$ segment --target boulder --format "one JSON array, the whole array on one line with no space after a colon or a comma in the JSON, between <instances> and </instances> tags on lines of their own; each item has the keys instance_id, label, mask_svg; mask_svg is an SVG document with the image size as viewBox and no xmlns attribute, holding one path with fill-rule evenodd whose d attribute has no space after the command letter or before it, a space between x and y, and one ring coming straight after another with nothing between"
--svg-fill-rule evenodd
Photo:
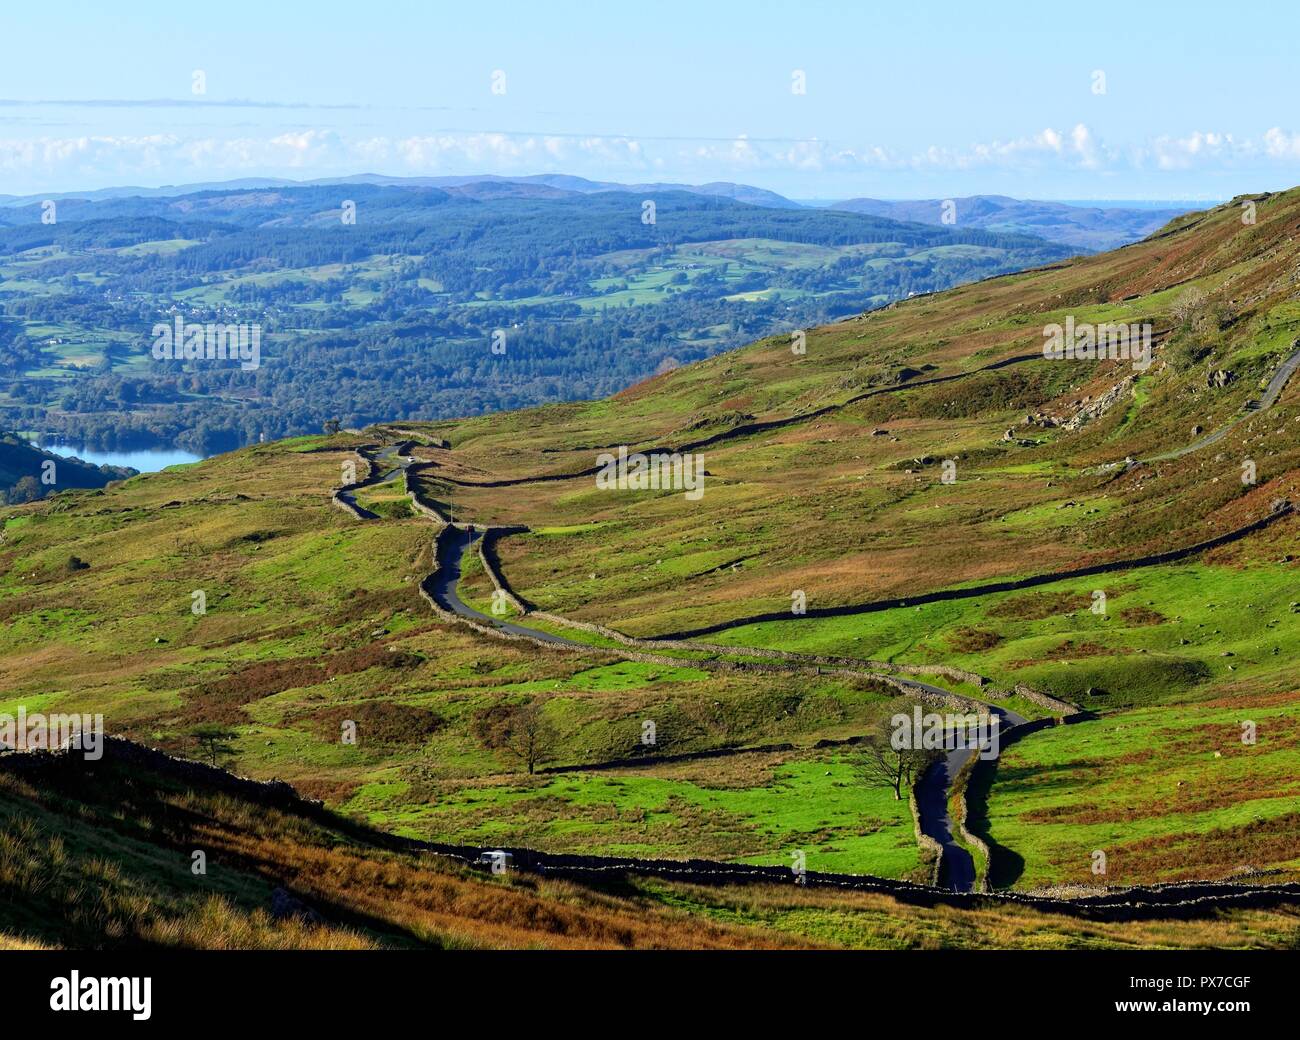
<instances>
[{"instance_id":1,"label":"boulder","mask_svg":"<svg viewBox=\"0 0 1300 1040\"><path fill-rule=\"evenodd\" d=\"M321 915L294 896L283 887L278 887L273 890L271 898L270 914L275 920L299 919L310 924L321 924L324 920Z\"/></svg>"}]
</instances>

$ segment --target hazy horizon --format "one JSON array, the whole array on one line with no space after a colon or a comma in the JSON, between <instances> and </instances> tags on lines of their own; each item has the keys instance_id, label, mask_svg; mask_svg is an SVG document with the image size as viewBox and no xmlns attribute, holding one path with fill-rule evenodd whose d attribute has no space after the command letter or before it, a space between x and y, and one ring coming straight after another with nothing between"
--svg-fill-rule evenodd
<instances>
[{"instance_id":1,"label":"hazy horizon","mask_svg":"<svg viewBox=\"0 0 1300 1040\"><path fill-rule=\"evenodd\" d=\"M76 4L67 16L77 32L57 32L39 7L7 12L7 64L0 76L0 194L23 195L259 177L332 178L363 170L404 176L557 173L624 182L740 182L798 198L928 199L1000 194L1029 199L1215 200L1299 184L1300 126L1289 49L1297 14L1282 3L1257 4L1241 30L1251 43L1233 54L1215 33L1198 30L1218 9L1189 2L1174 20L1163 12L1107 1L1087 17L1013 2L995 15L941 2L886 9L825 3L805 4L793 19L783 6L758 0L699 5L668 1L650 14L563 1L486 20L459 6L379 0L362 11L324 0L310 14L238 0L210 12L148 0L123 10Z\"/></svg>"},{"instance_id":2,"label":"hazy horizon","mask_svg":"<svg viewBox=\"0 0 1300 1040\"><path fill-rule=\"evenodd\" d=\"M195 191L206 190L211 186L239 186L241 182L284 182L285 186L303 186L322 183L334 183L370 177L399 180L410 182L441 177L476 179L500 178L508 180L525 180L531 177L554 176L572 176L595 182L625 185L630 188L645 183L678 184L697 187L710 182L663 179L652 181L591 177L559 171L536 171L513 174L500 174L484 171L450 174L402 174L367 169L331 176L299 178L255 175L179 182L125 181L79 185L73 188L50 191L55 196L138 190L152 192L186 189ZM859 193L824 196L803 196L786 194L760 180L718 180L713 183L731 183L772 192L800 205L812 207L827 206L854 199L869 198L887 202L900 202L942 198L1006 196L1025 201L1047 202L1081 207L1144 208L1155 209L1192 203L1212 205L1227 201L1225 196L1183 196L1062 198L1043 195L1024 195L1008 196L1001 191L905 196ZM31 200L41 193L0 192L0 200Z\"/></svg>"}]
</instances>

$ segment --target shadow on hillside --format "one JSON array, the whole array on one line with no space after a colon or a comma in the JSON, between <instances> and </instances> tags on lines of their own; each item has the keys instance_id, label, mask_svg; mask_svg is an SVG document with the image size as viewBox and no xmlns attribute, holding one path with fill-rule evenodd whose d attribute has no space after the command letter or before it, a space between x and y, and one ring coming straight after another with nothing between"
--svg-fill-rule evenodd
<instances>
[{"instance_id":1,"label":"shadow on hillside","mask_svg":"<svg viewBox=\"0 0 1300 1040\"><path fill-rule=\"evenodd\" d=\"M405 924L358 909L345 900L293 884L294 864L257 854L260 843L279 839L303 840L306 817L249 811L267 831L251 829L245 851L212 842L213 818L202 811L203 798L215 795L211 790L174 782L143 771L133 773L108 760L88 766L69 757L50 756L19 774L35 787L0 785L0 816L11 847L36 874L30 879L0 879L0 903L5 903L4 929L48 945L81 948L134 948L168 945L166 923L186 919L193 923L210 897L220 897L238 914L266 913L273 919L301 916L305 921L349 928L388 946L415 948L438 945ZM196 877L189 868L194 848L211 851L212 873ZM365 832L340 819L334 835L363 837ZM316 848L332 836L324 823L308 844ZM7 758L4 766L27 765L16 758ZM158 938L148 936L152 924L162 929ZM187 941L203 934L199 925Z\"/></svg>"},{"instance_id":2,"label":"shadow on hillside","mask_svg":"<svg viewBox=\"0 0 1300 1040\"><path fill-rule=\"evenodd\" d=\"M968 829L986 843L989 850L988 884L991 889L1009 888L1024 875L1025 859L1013 850L1000 844L992 835L989 814L989 794L1002 770L1004 783L1013 783L1017 778L1033 776L1036 786L1055 782L1044 778L1054 773L1073 774L1079 767L1078 761L1045 768L1037 765L1033 770L1010 767L1004 770L1001 757L991 760L981 760L971 773L966 792ZM1059 719L1045 718L1016 727L1007 733L1002 744L1002 750L1035 732L1059 725L1071 726L1096 719L1096 715L1088 711L1081 711L1076 714Z\"/></svg>"},{"instance_id":3,"label":"shadow on hillside","mask_svg":"<svg viewBox=\"0 0 1300 1040\"><path fill-rule=\"evenodd\" d=\"M983 841L989 849L988 884L993 890L1012 886L1022 876L1024 869L1024 859L1019 854L997 842L992 835L988 811L988 796L999 769L999 760L982 761L972 772L966 791L968 814L967 825L971 832Z\"/></svg>"}]
</instances>

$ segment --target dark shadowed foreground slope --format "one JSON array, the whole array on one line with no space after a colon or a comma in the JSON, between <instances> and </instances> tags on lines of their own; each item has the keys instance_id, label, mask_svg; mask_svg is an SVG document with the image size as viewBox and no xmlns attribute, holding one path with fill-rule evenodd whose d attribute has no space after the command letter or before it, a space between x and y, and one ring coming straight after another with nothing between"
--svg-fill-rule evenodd
<instances>
[{"instance_id":1,"label":"dark shadowed foreground slope","mask_svg":"<svg viewBox=\"0 0 1300 1040\"><path fill-rule=\"evenodd\" d=\"M888 896L783 886L702 886L612 877L603 889L513 872L498 878L434 856L401 851L402 843L297 800L286 784L259 784L174 759L151 768L152 752L108 755L94 766L68 755L11 755L0 759L0 948L158 947L247 949L429 947L738 948L809 946L889 947L1294 946L1298 929L1291 909L1222 912L1212 921L1149 921L1121 925L1077 920L1001 904L969 909L900 905Z\"/></svg>"}]
</instances>

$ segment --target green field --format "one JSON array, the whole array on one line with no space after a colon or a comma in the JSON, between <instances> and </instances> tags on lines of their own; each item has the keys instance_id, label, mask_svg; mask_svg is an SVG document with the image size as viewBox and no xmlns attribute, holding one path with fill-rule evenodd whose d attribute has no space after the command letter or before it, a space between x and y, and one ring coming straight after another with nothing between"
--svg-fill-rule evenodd
<instances>
[{"instance_id":1,"label":"green field","mask_svg":"<svg viewBox=\"0 0 1300 1040\"><path fill-rule=\"evenodd\" d=\"M1090 722L1047 730L1010 747L999 762L988 806L987 826L976 832L997 842L991 878L995 885L1110 884L1231 876L1266 867L1293 872L1300 868L1300 828L1296 810L1300 793L1300 708L1277 698L1225 695L1219 698L1121 712ZM1105 875L1093 874L1093 852L1106 852ZM1254 744L1243 743L1244 723L1254 723Z\"/></svg>"}]
</instances>

